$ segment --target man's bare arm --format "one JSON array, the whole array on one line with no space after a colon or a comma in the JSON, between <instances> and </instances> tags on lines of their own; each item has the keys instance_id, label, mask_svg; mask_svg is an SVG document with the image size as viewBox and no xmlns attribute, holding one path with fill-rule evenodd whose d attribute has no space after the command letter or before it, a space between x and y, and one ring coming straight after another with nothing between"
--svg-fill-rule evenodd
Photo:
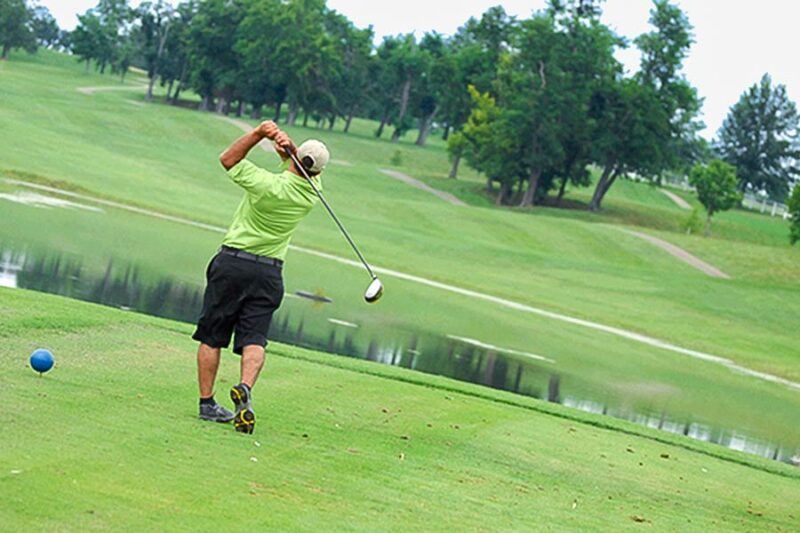
<instances>
[{"instance_id":1,"label":"man's bare arm","mask_svg":"<svg viewBox=\"0 0 800 533\"><path fill-rule=\"evenodd\" d=\"M220 162L227 171L236 165L247 156L250 150L260 142L263 138L273 139L281 132L275 123L271 121L265 121L252 131L242 136L220 155Z\"/></svg>"}]
</instances>

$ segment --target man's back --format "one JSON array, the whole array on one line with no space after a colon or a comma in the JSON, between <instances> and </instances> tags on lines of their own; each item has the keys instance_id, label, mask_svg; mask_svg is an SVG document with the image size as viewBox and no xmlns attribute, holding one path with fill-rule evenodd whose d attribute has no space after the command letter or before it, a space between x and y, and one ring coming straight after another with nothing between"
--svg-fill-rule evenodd
<instances>
[{"instance_id":1,"label":"man's back","mask_svg":"<svg viewBox=\"0 0 800 533\"><path fill-rule=\"evenodd\" d=\"M287 170L276 174L263 169L246 160L242 160L228 171L229 178L247 191L236 212L232 223L223 241L224 245L258 255L284 260L286 256L291 237L300 222L317 202L318 198L306 180ZM317 187L322 188L318 178L313 178Z\"/></svg>"}]
</instances>

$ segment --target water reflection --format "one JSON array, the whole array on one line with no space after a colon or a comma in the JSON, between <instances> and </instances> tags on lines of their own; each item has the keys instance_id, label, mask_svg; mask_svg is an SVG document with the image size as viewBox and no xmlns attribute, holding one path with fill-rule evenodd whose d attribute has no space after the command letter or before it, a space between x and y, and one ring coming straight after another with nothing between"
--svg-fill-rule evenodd
<instances>
[{"instance_id":1,"label":"water reflection","mask_svg":"<svg viewBox=\"0 0 800 533\"><path fill-rule=\"evenodd\" d=\"M322 316L330 299L322 295L306 291L299 291L287 299L273 321L270 339L284 343L448 377L537 398L587 412L611 416L653 428L724 446L736 450L792 464L800 462L799 451L750 437L735 430L715 428L688 420L674 419L664 412L649 413L627 409L574 394L584 389L574 376L565 376L556 371L552 360L536 354L507 349L465 337L440 335L418 331L398 331L391 335L349 321L344 317ZM203 287L168 277L151 278L142 274L136 265L119 263L110 258L101 269L94 265L84 265L82 260L59 253L35 254L0 245L0 286L26 288L186 322L196 322L201 306Z\"/></svg>"},{"instance_id":2,"label":"water reflection","mask_svg":"<svg viewBox=\"0 0 800 533\"><path fill-rule=\"evenodd\" d=\"M196 321L202 300L202 289L190 284L178 282L170 278L163 278L153 281L142 279L136 265L116 265L113 259L109 259L100 275L86 270L82 261L60 254L53 254L36 257L26 253L5 249L0 255L0 278L4 286L22 288L55 294L157 316L185 321Z\"/></svg>"}]
</instances>

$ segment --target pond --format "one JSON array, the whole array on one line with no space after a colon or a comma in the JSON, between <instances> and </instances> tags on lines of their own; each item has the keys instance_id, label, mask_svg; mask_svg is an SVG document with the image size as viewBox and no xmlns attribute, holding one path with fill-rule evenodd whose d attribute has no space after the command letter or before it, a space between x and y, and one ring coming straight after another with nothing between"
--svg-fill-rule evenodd
<instances>
[{"instance_id":1,"label":"pond","mask_svg":"<svg viewBox=\"0 0 800 533\"><path fill-rule=\"evenodd\" d=\"M272 340L348 357L360 358L382 364L393 365L530 396L585 411L625 419L644 425L788 463L797 462L797 448L749 435L736 429L698 422L695 416L680 416L666 410L632 409L623 397L608 394L603 398L586 395L587 386L574 374L562 375L553 360L541 355L500 346L467 337L400 328L388 335L386 328L333 312L335 301L318 290L296 290L287 294L284 304L276 315L269 335ZM137 265L108 258L101 268L88 268L80 258L56 251L38 253L0 243L0 286L23 288L55 294L161 317L192 323L196 321L202 300L203 285L186 282L167 276L155 279L142 275Z\"/></svg>"}]
</instances>

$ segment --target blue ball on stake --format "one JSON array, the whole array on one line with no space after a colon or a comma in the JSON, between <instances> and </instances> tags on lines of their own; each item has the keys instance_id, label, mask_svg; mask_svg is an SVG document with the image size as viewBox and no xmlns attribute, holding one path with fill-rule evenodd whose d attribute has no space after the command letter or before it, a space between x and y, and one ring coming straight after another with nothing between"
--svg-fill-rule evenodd
<instances>
[{"instance_id":1,"label":"blue ball on stake","mask_svg":"<svg viewBox=\"0 0 800 533\"><path fill-rule=\"evenodd\" d=\"M51 369L54 364L54 357L50 351L45 349L37 349L31 354L29 362L31 367L41 375Z\"/></svg>"}]
</instances>

